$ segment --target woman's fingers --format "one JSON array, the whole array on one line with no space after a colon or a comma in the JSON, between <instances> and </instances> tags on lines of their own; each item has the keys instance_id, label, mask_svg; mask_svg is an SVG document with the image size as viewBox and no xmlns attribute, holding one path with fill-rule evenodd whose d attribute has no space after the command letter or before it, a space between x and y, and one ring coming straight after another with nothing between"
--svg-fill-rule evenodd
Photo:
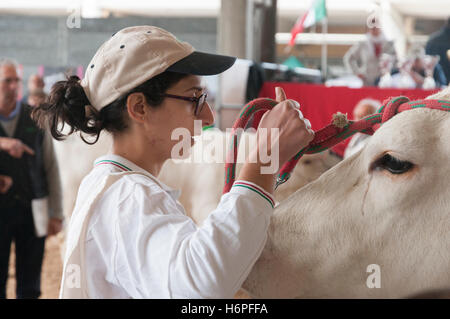
<instances>
[{"instance_id":1,"label":"woman's fingers","mask_svg":"<svg viewBox=\"0 0 450 319\"><path fill-rule=\"evenodd\" d=\"M281 102L287 99L286 96L285 92L284 91L281 87L276 87L275 90L276 96L276 100L277 102Z\"/></svg>"}]
</instances>

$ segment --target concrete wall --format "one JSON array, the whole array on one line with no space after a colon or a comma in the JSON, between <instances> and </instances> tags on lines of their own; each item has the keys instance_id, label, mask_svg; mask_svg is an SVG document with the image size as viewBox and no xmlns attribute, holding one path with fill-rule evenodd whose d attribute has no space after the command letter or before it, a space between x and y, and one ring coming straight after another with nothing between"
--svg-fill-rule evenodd
<instances>
[{"instance_id":1,"label":"concrete wall","mask_svg":"<svg viewBox=\"0 0 450 319\"><path fill-rule=\"evenodd\" d=\"M86 67L99 46L115 32L127 26L140 25L153 25L161 27L175 34L179 39L189 42L198 50L216 53L217 29L217 23L215 18L167 18L127 17L120 18L114 17L103 19L81 19L80 28L68 28L66 23L67 17L24 16L0 15L0 56L12 58L24 66L23 77L25 82L29 75L38 71L38 66L54 67L81 66Z\"/></svg>"}]
</instances>

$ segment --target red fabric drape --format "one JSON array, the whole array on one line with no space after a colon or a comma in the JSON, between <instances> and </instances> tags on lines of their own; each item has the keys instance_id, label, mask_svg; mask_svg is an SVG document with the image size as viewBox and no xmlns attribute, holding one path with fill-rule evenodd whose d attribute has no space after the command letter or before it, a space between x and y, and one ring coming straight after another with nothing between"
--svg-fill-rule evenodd
<instances>
[{"instance_id":1,"label":"red fabric drape","mask_svg":"<svg viewBox=\"0 0 450 319\"><path fill-rule=\"evenodd\" d=\"M401 89L382 89L375 87L367 87L356 89L345 87L327 87L323 85L308 84L279 82L265 82L258 96L262 97L275 98L275 87L279 86L283 88L286 94L287 98L295 100L301 104L300 108L305 117L309 119L314 130L317 130L329 124L333 116L336 112L347 113L349 119L352 119L353 108L359 101L365 98L371 98L379 100L382 102L387 98L401 95L406 96L412 100L417 99L422 99L439 90ZM334 147L333 151L342 156L349 139L339 144Z\"/></svg>"}]
</instances>

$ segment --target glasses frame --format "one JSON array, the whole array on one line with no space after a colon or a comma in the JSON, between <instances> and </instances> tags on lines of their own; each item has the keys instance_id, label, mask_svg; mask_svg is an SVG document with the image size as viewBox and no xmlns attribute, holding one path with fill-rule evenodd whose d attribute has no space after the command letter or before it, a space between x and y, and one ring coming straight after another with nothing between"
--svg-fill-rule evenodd
<instances>
[{"instance_id":1,"label":"glasses frame","mask_svg":"<svg viewBox=\"0 0 450 319\"><path fill-rule=\"evenodd\" d=\"M183 100L193 102L195 102L194 115L197 116L200 114L203 109L203 107L206 103L207 95L207 93L203 93L198 97L190 97L175 95L165 93L167 94L162 94L162 96L171 98ZM204 101L200 106L200 101L204 96Z\"/></svg>"},{"instance_id":2,"label":"glasses frame","mask_svg":"<svg viewBox=\"0 0 450 319\"><path fill-rule=\"evenodd\" d=\"M14 82L15 83L20 84L22 81L22 79L18 77L14 78L2 78L1 77L0 82L4 82L5 83L8 85Z\"/></svg>"}]
</instances>

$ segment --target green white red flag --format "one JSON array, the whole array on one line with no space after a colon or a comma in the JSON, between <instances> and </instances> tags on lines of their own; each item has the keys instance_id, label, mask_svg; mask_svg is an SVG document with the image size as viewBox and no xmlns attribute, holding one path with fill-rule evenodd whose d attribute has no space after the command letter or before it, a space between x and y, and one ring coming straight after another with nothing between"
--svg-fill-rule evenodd
<instances>
[{"instance_id":1,"label":"green white red flag","mask_svg":"<svg viewBox=\"0 0 450 319\"><path fill-rule=\"evenodd\" d=\"M291 38L288 46L294 46L296 37L299 33L303 32L304 29L314 25L322 20L327 17L326 4L326 0L313 0L311 8L302 16L298 18L295 24L291 30Z\"/></svg>"}]
</instances>

